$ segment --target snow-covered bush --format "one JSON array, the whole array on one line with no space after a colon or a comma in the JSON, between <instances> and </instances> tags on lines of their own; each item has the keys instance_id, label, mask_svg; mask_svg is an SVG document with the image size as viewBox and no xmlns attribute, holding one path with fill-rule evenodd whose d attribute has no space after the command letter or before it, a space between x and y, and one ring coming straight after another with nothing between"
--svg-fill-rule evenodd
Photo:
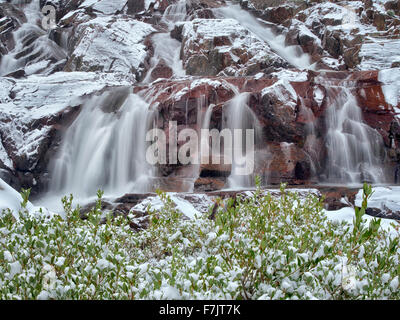
<instances>
[{"instance_id":1,"label":"snow-covered bush","mask_svg":"<svg viewBox=\"0 0 400 320\"><path fill-rule=\"evenodd\" d=\"M399 280L399 241L380 228L378 219L366 225L363 219L371 189L365 185L363 207L357 210L353 224L329 221L324 213L321 200L311 195L305 199L282 188L282 195L278 200L258 190L251 198L220 202L215 221L208 219L211 211L196 219L186 220L168 196L160 192L164 207L156 212L149 211L149 228L138 233L128 226L134 216L118 217L101 212L101 192L96 206L89 214L87 220L82 220L78 209L72 207L72 196L62 199L66 217L29 214L27 210L20 211L18 220L8 209L0 217L0 299L257 299L366 299L400 299ZM22 206L26 205L29 192L24 192Z\"/></svg>"}]
</instances>

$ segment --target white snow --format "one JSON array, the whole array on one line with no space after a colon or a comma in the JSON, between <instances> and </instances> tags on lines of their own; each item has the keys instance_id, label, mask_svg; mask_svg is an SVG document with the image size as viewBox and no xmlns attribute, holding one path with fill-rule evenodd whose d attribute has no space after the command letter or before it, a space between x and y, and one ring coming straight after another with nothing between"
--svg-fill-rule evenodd
<instances>
[{"instance_id":1,"label":"white snow","mask_svg":"<svg viewBox=\"0 0 400 320\"><path fill-rule=\"evenodd\" d=\"M362 45L360 52L360 56L362 59L358 69L363 70L379 70L391 68L392 63L396 62L400 63L400 39L390 39L382 38L366 37L366 39Z\"/></svg>"},{"instance_id":2,"label":"white snow","mask_svg":"<svg viewBox=\"0 0 400 320\"><path fill-rule=\"evenodd\" d=\"M386 102L395 107L399 106L400 100L400 68L394 68L390 69L382 70L379 73L379 79L383 84L382 89L385 96ZM400 112L398 109L397 112Z\"/></svg>"},{"instance_id":3,"label":"white snow","mask_svg":"<svg viewBox=\"0 0 400 320\"><path fill-rule=\"evenodd\" d=\"M15 190L7 184L0 178L0 214L2 214L5 210L10 209L14 217L17 218L19 217L19 212L21 209L21 204L23 201L22 196ZM51 214L47 209L39 207L35 207L32 203L28 202L26 208L30 214L39 214L41 210L45 214Z\"/></svg>"},{"instance_id":4,"label":"white snow","mask_svg":"<svg viewBox=\"0 0 400 320\"><path fill-rule=\"evenodd\" d=\"M149 24L131 19L121 16L101 16L79 25L76 32L81 35L80 40L72 54L73 58L68 65L72 70L83 71L93 71L112 72L118 74L121 79L127 79L134 82L136 78L136 73L140 74L144 71L142 65L149 53L144 44L142 43L146 37L156 30Z\"/></svg>"},{"instance_id":5,"label":"white snow","mask_svg":"<svg viewBox=\"0 0 400 320\"><path fill-rule=\"evenodd\" d=\"M211 197L203 194L195 194L191 195L194 200L195 198L195 204L185 199L185 194L175 193L167 193L168 195L176 206L177 210L184 214L187 218L194 219L200 218L202 214L208 210L212 203ZM160 210L163 208L164 204L158 196L149 197L144 200L138 204L132 209L133 211L146 212L149 207L153 210Z\"/></svg>"},{"instance_id":6,"label":"white snow","mask_svg":"<svg viewBox=\"0 0 400 320\"><path fill-rule=\"evenodd\" d=\"M185 22L182 33L183 37L184 50L189 57L193 54L203 54L202 50L193 52L192 48L204 48L217 50L220 54L229 53L232 59L233 65L227 67L225 71L234 72L238 77L245 65L261 62L272 61L283 61L277 54L272 51L268 44L260 39L253 33L244 27L237 21L233 19L195 19L192 21ZM231 45L224 45L214 46L214 38L229 38ZM246 52L249 60L241 64L237 55L242 52ZM241 68L237 67L238 63Z\"/></svg>"},{"instance_id":7,"label":"white snow","mask_svg":"<svg viewBox=\"0 0 400 320\"><path fill-rule=\"evenodd\" d=\"M122 10L125 6L127 2L127 0L111 0L113 1L107 0L86 0L81 4L80 8L84 8L91 7L95 10L107 15L114 14L119 11L123 11Z\"/></svg>"},{"instance_id":8,"label":"white snow","mask_svg":"<svg viewBox=\"0 0 400 320\"><path fill-rule=\"evenodd\" d=\"M395 212L400 212L400 186L390 186L386 187L373 187L373 193L371 197L368 201L368 206L370 207L382 209L387 209L391 210ZM355 205L357 206L361 206L362 200L362 190L360 190L356 196Z\"/></svg>"},{"instance_id":9,"label":"white snow","mask_svg":"<svg viewBox=\"0 0 400 320\"><path fill-rule=\"evenodd\" d=\"M263 97L264 96L266 95L275 97L280 101L285 101L285 105L290 106L294 111L297 105L297 94L293 87L288 79L289 78L280 78L279 80L272 85L263 89L261 93Z\"/></svg>"},{"instance_id":10,"label":"white snow","mask_svg":"<svg viewBox=\"0 0 400 320\"><path fill-rule=\"evenodd\" d=\"M13 165L13 163L3 145L0 139L0 163L1 163L5 166L10 169L12 169Z\"/></svg>"},{"instance_id":11,"label":"white snow","mask_svg":"<svg viewBox=\"0 0 400 320\"><path fill-rule=\"evenodd\" d=\"M129 82L122 81L112 74L99 74L88 72L60 72L47 76L33 75L25 79L15 80L0 78L0 102L0 119L1 125L0 130L9 143L14 146L13 153L17 156L27 155L29 159L34 159L38 154L40 145L44 140L51 127L45 124L41 125L36 125L31 129L31 124L39 120L48 119L62 111L66 108L79 106L82 102L82 97L92 94L110 86L130 85ZM0 148L0 159L4 160L7 166L12 166L1 147ZM10 99L11 88L15 98ZM36 161L32 161L32 167L36 165ZM13 81L13 87L9 84Z\"/></svg>"},{"instance_id":12,"label":"white snow","mask_svg":"<svg viewBox=\"0 0 400 320\"><path fill-rule=\"evenodd\" d=\"M0 180L0 213L4 210L5 210L9 209L13 211L15 216L17 216L17 214L21 207L21 202L23 201L21 195L15 190L8 185L1 179Z\"/></svg>"}]
</instances>

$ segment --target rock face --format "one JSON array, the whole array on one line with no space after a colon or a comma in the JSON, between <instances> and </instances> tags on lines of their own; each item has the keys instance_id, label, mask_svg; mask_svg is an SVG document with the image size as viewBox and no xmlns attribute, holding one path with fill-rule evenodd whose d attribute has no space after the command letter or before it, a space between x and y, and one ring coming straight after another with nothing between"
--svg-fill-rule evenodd
<instances>
[{"instance_id":1,"label":"rock face","mask_svg":"<svg viewBox=\"0 0 400 320\"><path fill-rule=\"evenodd\" d=\"M16 1L0 1L0 177L15 188L33 187L35 193L43 191L51 177L50 160L56 157L64 135L91 96L123 88L142 97L155 115L153 127L162 129L169 138L169 122L177 122L178 129L191 128L198 132L203 128L222 130L228 121L232 100L243 95L243 106L253 117L253 124L259 128L256 145L254 174L260 175L267 184L285 182L295 186L319 182L326 169L327 156L328 111L344 90L348 90L362 114L362 122L382 138L382 153L379 158L391 177L400 158L399 84L400 42L399 1L344 1L338 2L263 0L239 1L241 7L263 22L261 26L273 31L276 39L263 38L239 19L225 19L218 8L233 5L224 1L198 0L185 2L172 0L85 0L33 0L20 7ZM221 164L184 165L168 163L156 166L154 186L171 191L214 191L226 187L234 167L225 163L221 154ZM42 28L40 11L46 4L56 8L56 27L49 31ZM309 56L313 64L304 70L298 70L289 61L304 53ZM156 51L156 40L170 37L177 39L171 42L176 48ZM136 201L122 199L118 204L122 209L131 208ZM337 194L330 190L331 206L338 209ZM118 109L104 108L104 112L119 114ZM351 131L344 120L343 132ZM152 37L161 32L165 38Z\"/></svg>"},{"instance_id":2,"label":"rock face","mask_svg":"<svg viewBox=\"0 0 400 320\"><path fill-rule=\"evenodd\" d=\"M327 106L327 93L331 86L337 86L345 80L347 86L351 87L366 121L370 127L379 132L388 147L390 138L398 124L393 107L386 102L378 76L378 72L358 72L351 74L347 72L324 74L324 82L320 82L319 74L310 73L305 81L293 81L273 79L207 78L195 81L162 81L147 87L138 87L136 92L157 92L152 102L159 112L158 127L168 133L168 125L170 121L176 121L179 127L189 127L199 130L198 119L206 112L210 105L214 105L210 121L210 129L221 129L221 119L231 99L239 92L249 92L248 105L254 113L262 127L263 150L256 153L257 164L255 172L273 184L279 184L282 180L294 184L304 184L316 182L316 174L323 174L323 166L326 156L326 147L323 140L325 133L325 119ZM203 166L199 170L200 177L195 183L196 190L209 191L220 188L230 173L230 169L223 165ZM186 171L181 167L167 165L159 167L161 175L176 179L188 178L193 173L188 167ZM309 128L312 123L315 131L311 133ZM390 160L386 158L387 165L391 167ZM394 140L397 145L400 140Z\"/></svg>"},{"instance_id":3,"label":"rock face","mask_svg":"<svg viewBox=\"0 0 400 320\"><path fill-rule=\"evenodd\" d=\"M145 64L149 57L143 42L146 37L156 30L152 26L138 21L133 21L126 17L116 17L108 18L98 17L80 25L76 32L80 33L80 38L65 68L66 71L95 71L119 74L126 77L131 80L136 79L140 79L145 69ZM121 52L125 53L121 57Z\"/></svg>"},{"instance_id":4,"label":"rock face","mask_svg":"<svg viewBox=\"0 0 400 320\"><path fill-rule=\"evenodd\" d=\"M277 68L287 65L280 57L273 52L269 46L262 42L234 20L226 19L197 19L185 23L182 29L182 55L183 63L188 75L201 76L213 76L217 75L234 76L240 76L253 75L268 67Z\"/></svg>"},{"instance_id":5,"label":"rock face","mask_svg":"<svg viewBox=\"0 0 400 320\"><path fill-rule=\"evenodd\" d=\"M40 188L44 185L39 182L46 180L46 176L42 174L47 171L47 166L50 157L55 156L55 150L60 142L62 132L75 118L85 97L100 92L106 88L123 84L113 75L89 73L58 73L48 77L34 76L24 80L15 80L0 78L1 89L0 106L0 169L3 169L4 179L18 189L22 187L26 188L33 187Z\"/></svg>"}]
</instances>

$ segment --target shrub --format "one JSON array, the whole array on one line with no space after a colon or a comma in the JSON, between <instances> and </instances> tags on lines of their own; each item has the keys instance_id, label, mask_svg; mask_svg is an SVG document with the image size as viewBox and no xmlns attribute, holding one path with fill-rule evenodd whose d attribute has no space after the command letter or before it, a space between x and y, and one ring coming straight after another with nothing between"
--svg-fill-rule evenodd
<instances>
[{"instance_id":1,"label":"shrub","mask_svg":"<svg viewBox=\"0 0 400 320\"><path fill-rule=\"evenodd\" d=\"M371 188L364 185L364 196L362 208L356 208L354 224L330 222L324 213L321 200L312 195L302 198L296 193L287 191L283 185L278 199L258 188L251 197L225 201L217 212L215 221L208 219L211 211L195 219L185 219L166 193L158 192L165 206L157 211L149 211L149 228L140 232L132 231L129 225L134 216L116 217L101 211L102 192L98 193L98 202L85 221L80 219L79 209L72 206L73 196L62 198L66 218L58 216L32 215L25 209L29 193L25 192L19 219L15 219L10 211L4 212L0 217L0 299L247 299L399 299L399 238L390 237L380 226L379 220L373 220L368 226L363 218Z\"/></svg>"}]
</instances>

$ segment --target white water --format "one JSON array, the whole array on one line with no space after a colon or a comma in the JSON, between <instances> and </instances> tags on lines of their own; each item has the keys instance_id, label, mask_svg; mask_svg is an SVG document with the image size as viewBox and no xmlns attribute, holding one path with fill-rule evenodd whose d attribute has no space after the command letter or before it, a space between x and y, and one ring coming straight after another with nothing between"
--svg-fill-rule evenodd
<instances>
[{"instance_id":1,"label":"white water","mask_svg":"<svg viewBox=\"0 0 400 320\"><path fill-rule=\"evenodd\" d=\"M302 70L311 68L311 60L309 55L304 53L300 46L286 46L285 41L285 36L275 34L269 27L262 23L256 18L248 12L240 7L240 5L229 4L228 6L214 9L216 14L221 17L234 19L240 23L241 25L249 30L261 40L267 43L272 49L276 53L288 62L297 68Z\"/></svg>"},{"instance_id":2,"label":"white water","mask_svg":"<svg viewBox=\"0 0 400 320\"><path fill-rule=\"evenodd\" d=\"M22 24L20 28L16 30L13 34L15 45L14 49L2 58L0 65L0 77L21 69L24 69L26 74L29 75L45 69L54 67L54 61L60 61L66 57L65 53L57 44L50 40L49 40L47 32L39 27L41 15L39 0L33 0L22 9L26 17L26 22ZM19 5L18 1L14 4Z\"/></svg>"},{"instance_id":3,"label":"white water","mask_svg":"<svg viewBox=\"0 0 400 320\"><path fill-rule=\"evenodd\" d=\"M152 39L154 50L154 55L150 62L150 68L143 82L145 83L149 83L153 81L151 74L152 72L160 62L164 62L164 64L172 69L174 77L181 77L186 75L186 72L183 67L182 60L180 59L181 43L170 36L170 31L175 27L175 23L185 21L187 12L186 9L186 1L178 1L178 3L170 5L166 10L161 21L163 23L167 25L168 32L164 33L159 33L153 36Z\"/></svg>"},{"instance_id":4,"label":"white water","mask_svg":"<svg viewBox=\"0 0 400 320\"><path fill-rule=\"evenodd\" d=\"M239 189L250 188L254 186L255 178L254 171L249 174L238 174L239 170L243 170L247 166L255 169L255 146L261 137L262 129L256 116L248 105L249 93L239 93L230 101L224 113L224 117L226 120L223 124L223 128L231 130L233 139L233 149L228 153L232 155L232 165L231 174L228 178L227 185L228 189ZM253 141L249 144L250 141L246 139L246 130L254 130ZM241 142L235 141L234 130L241 130ZM253 148L251 148L251 144L253 144Z\"/></svg>"},{"instance_id":5,"label":"white water","mask_svg":"<svg viewBox=\"0 0 400 320\"><path fill-rule=\"evenodd\" d=\"M175 23L180 22L185 20L187 15L187 11L186 6L188 1L186 0L179 0L178 2L169 6L165 11L163 18L163 22L168 24L168 29L170 30L174 27Z\"/></svg>"},{"instance_id":6,"label":"white water","mask_svg":"<svg viewBox=\"0 0 400 320\"><path fill-rule=\"evenodd\" d=\"M365 181L372 183L384 182L385 179L383 170L382 159L384 158L383 141L381 135L376 131L363 122L362 112L358 105L355 97L347 87L327 87L329 91L328 98L328 108L326 112L326 124L327 128L326 141L326 145L328 156L326 167L326 182L331 183L345 183L354 184L361 183Z\"/></svg>"},{"instance_id":7,"label":"white water","mask_svg":"<svg viewBox=\"0 0 400 320\"><path fill-rule=\"evenodd\" d=\"M81 113L67 131L62 143L58 155L53 164L50 187L51 193L66 194L72 193L80 198L89 197L95 195L98 189L104 190L108 195L119 195L130 192L147 192L150 188L149 184L154 171L146 160L146 135L151 119L151 113L148 108L148 104L140 97L133 94L129 94L118 110L106 110L110 105L110 94L122 94L110 92L93 98L83 106Z\"/></svg>"},{"instance_id":8,"label":"white water","mask_svg":"<svg viewBox=\"0 0 400 320\"><path fill-rule=\"evenodd\" d=\"M171 38L169 33L160 33L153 36L152 38L154 49L154 55L150 62L150 69L147 74L143 82L148 83L152 82L152 77L151 73L157 66L162 60L165 65L171 68L173 72L173 76L178 77L185 76L186 72L183 67L182 62L180 58L180 53L181 43L175 39Z\"/></svg>"}]
</instances>

